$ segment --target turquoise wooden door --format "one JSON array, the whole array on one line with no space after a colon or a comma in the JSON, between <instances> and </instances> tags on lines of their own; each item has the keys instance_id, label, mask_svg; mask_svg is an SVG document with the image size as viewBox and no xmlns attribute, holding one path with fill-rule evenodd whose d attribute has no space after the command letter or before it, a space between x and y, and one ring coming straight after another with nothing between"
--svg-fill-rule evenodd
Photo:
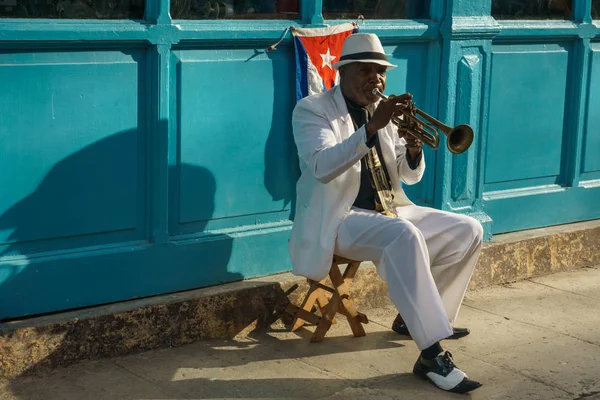
<instances>
[{"instance_id":1,"label":"turquoise wooden door","mask_svg":"<svg viewBox=\"0 0 600 400\"><path fill-rule=\"evenodd\" d=\"M483 201L485 212L493 219L493 233L499 233L591 219L600 218L600 95L600 48L594 40L599 32L588 23L579 24L580 33L584 38L559 33L562 22L545 21L526 27L516 22L501 22L501 32L493 42L491 54L492 65L489 95L489 126L485 151L485 171ZM543 28L552 35L540 34Z\"/></svg>"}]
</instances>

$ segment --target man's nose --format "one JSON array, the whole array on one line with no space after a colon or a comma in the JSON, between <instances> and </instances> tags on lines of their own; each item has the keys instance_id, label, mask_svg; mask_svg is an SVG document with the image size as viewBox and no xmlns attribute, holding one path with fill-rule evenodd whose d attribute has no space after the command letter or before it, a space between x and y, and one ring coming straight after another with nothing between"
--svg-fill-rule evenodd
<instances>
[{"instance_id":1,"label":"man's nose","mask_svg":"<svg viewBox=\"0 0 600 400\"><path fill-rule=\"evenodd\" d=\"M381 75L376 71L371 71L369 75L369 80L373 82L379 82L381 78Z\"/></svg>"}]
</instances>

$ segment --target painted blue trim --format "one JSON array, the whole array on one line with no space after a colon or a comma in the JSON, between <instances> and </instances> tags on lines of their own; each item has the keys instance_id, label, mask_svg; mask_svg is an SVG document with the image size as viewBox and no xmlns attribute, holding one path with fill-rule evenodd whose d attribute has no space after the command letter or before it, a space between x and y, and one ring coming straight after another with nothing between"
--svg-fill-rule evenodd
<instances>
[{"instance_id":1,"label":"painted blue trim","mask_svg":"<svg viewBox=\"0 0 600 400\"><path fill-rule=\"evenodd\" d=\"M148 42L154 44L176 44L180 42L195 43L210 41L219 43L219 47L228 42L234 45L249 45L256 41L277 41L289 26L305 27L311 25L304 25L294 21L279 20L267 21L175 21L171 24L152 25L144 22L128 21L113 21L109 22L93 21L78 22L57 20L0 20L0 46L5 47L10 42L16 42L20 48L27 46L39 46L40 42L68 42L72 45L82 46L73 42L84 42L91 47L96 42ZM439 33L439 24L432 21L415 21L377 20L360 26L361 32L370 32L379 35L384 43L389 40L436 40ZM291 46L291 34L289 34L282 44ZM342 21L325 21L332 26Z\"/></svg>"},{"instance_id":2,"label":"painted blue trim","mask_svg":"<svg viewBox=\"0 0 600 400\"><path fill-rule=\"evenodd\" d=\"M150 18L146 17L149 21L155 22L157 24L163 24L167 25L173 23L170 14L170 0L146 0L146 7L149 8L150 4L155 3L157 8L150 16ZM147 16L149 11L146 11ZM153 9L150 7L151 11Z\"/></svg>"},{"instance_id":3,"label":"painted blue trim","mask_svg":"<svg viewBox=\"0 0 600 400\"><path fill-rule=\"evenodd\" d=\"M500 26L495 19L489 16L471 17L473 16L449 16L443 21L441 28L441 34L445 39L464 40L486 40L494 38L500 32Z\"/></svg>"},{"instance_id":4,"label":"painted blue trim","mask_svg":"<svg viewBox=\"0 0 600 400\"><path fill-rule=\"evenodd\" d=\"M177 235L172 235L170 239L170 243L182 243L204 241L209 241L217 239L225 235L232 237L240 237L251 236L255 234L262 234L278 232L286 232L291 230L293 222L289 220L281 220L274 222L264 222L259 224L238 226L212 230L205 232L194 231L193 233L184 233Z\"/></svg>"},{"instance_id":5,"label":"painted blue trim","mask_svg":"<svg viewBox=\"0 0 600 400\"><path fill-rule=\"evenodd\" d=\"M448 0L448 14L454 16L461 16L469 17L486 16L491 13L491 1L479 0Z\"/></svg>"},{"instance_id":6,"label":"painted blue trim","mask_svg":"<svg viewBox=\"0 0 600 400\"><path fill-rule=\"evenodd\" d=\"M447 14L441 25L440 32L443 38L441 88L438 108L441 120L452 127L459 123L467 123L473 126L476 136L472 146L465 154L453 155L446 150L438 150L437 158L435 204L437 208L469 214L481 222L484 228L484 236L486 240L491 239L491 219L482 208L483 175L486 140L487 114L488 103L484 93L489 93L491 40L497 36L500 31L500 25L490 16L491 2L481 0L477 1L453 0L448 2ZM445 146L445 136L440 145Z\"/></svg>"},{"instance_id":7,"label":"painted blue trim","mask_svg":"<svg viewBox=\"0 0 600 400\"><path fill-rule=\"evenodd\" d=\"M0 19L0 45L6 41L18 41L21 48L30 41L142 41L147 39L150 26L142 21L92 21L78 22L58 20L30 20Z\"/></svg>"},{"instance_id":8,"label":"painted blue trim","mask_svg":"<svg viewBox=\"0 0 600 400\"><path fill-rule=\"evenodd\" d=\"M485 183L483 187L484 193L495 192L499 192L509 190L518 190L536 187L546 187L550 185L561 185L562 178L558 175L553 176L538 177L516 180L507 180L499 182Z\"/></svg>"},{"instance_id":9,"label":"painted blue trim","mask_svg":"<svg viewBox=\"0 0 600 400\"><path fill-rule=\"evenodd\" d=\"M489 123L490 91L492 75L492 41L486 41L483 45L483 63L481 95L481 103L480 126L479 124L480 133L478 137L479 145L477 157L478 163L477 167L478 173L476 188L476 201L475 205L477 210L483 210L483 204L482 199L484 188L487 143L489 128Z\"/></svg>"},{"instance_id":10,"label":"painted blue trim","mask_svg":"<svg viewBox=\"0 0 600 400\"><path fill-rule=\"evenodd\" d=\"M313 25L318 26L322 26L324 21L322 13L322 0L314 0L308 1L299 1L300 11L300 17L302 22Z\"/></svg>"},{"instance_id":11,"label":"painted blue trim","mask_svg":"<svg viewBox=\"0 0 600 400\"><path fill-rule=\"evenodd\" d=\"M200 232L206 232L209 234L234 226L238 229L254 230L261 227L266 224L280 223L282 221L289 221L291 209L287 208L280 211L276 211L261 213L257 213L246 215L221 218L213 218L207 221L196 221L185 223L175 223L178 221L173 221L174 225L171 229L171 232L178 232L182 234Z\"/></svg>"},{"instance_id":12,"label":"painted blue trim","mask_svg":"<svg viewBox=\"0 0 600 400\"><path fill-rule=\"evenodd\" d=\"M149 133L152 139L149 154L149 164L148 169L150 178L148 187L150 203L149 207L151 211L148 215L150 219L149 224L151 228L149 239L152 243L165 243L169 241L168 232L169 176L170 164L159 161L169 159L169 138L171 115L171 92L173 88L171 84L171 50L170 45L157 45L153 50L151 66L153 72L151 85L153 94L152 99L157 99L149 104L152 110L152 121L158 121L158 123L151 123Z\"/></svg>"},{"instance_id":13,"label":"painted blue trim","mask_svg":"<svg viewBox=\"0 0 600 400\"><path fill-rule=\"evenodd\" d=\"M573 2L572 13L572 19L577 22L591 23L592 19L591 18L591 8L592 0L576 0Z\"/></svg>"},{"instance_id":14,"label":"painted blue trim","mask_svg":"<svg viewBox=\"0 0 600 400\"><path fill-rule=\"evenodd\" d=\"M447 1L443 0L431 0L430 3L430 16L431 20L438 22L439 22L443 21L446 14L446 11Z\"/></svg>"},{"instance_id":15,"label":"painted blue trim","mask_svg":"<svg viewBox=\"0 0 600 400\"><path fill-rule=\"evenodd\" d=\"M585 176L585 180L582 179L579 184L578 187L580 187L588 189L595 188L599 188L600 186L600 171L593 171L595 172L591 172L582 174L582 176Z\"/></svg>"},{"instance_id":16,"label":"painted blue trim","mask_svg":"<svg viewBox=\"0 0 600 400\"><path fill-rule=\"evenodd\" d=\"M88 251L83 249L97 246L100 247L119 247L123 243L146 242L145 233L137 230L131 229L131 230L67 237L52 238L41 240L35 240L24 242L19 242L13 239L4 241L0 248L0 262L5 259L22 258L34 258L57 251L56 249L75 249L74 252L83 251Z\"/></svg>"},{"instance_id":17,"label":"painted blue trim","mask_svg":"<svg viewBox=\"0 0 600 400\"><path fill-rule=\"evenodd\" d=\"M427 97L422 101L415 100L417 107L419 107L432 116L437 117L438 95L440 88L441 60L442 56L441 51L442 50L439 41L433 41L428 43L427 58L428 62L426 72L427 79L425 92ZM437 166L437 156L436 151L426 148L424 153L428 172L423 177L421 183L422 190L419 198L413 200L419 204L429 206L434 206L436 193L436 183L435 185Z\"/></svg>"},{"instance_id":18,"label":"painted blue trim","mask_svg":"<svg viewBox=\"0 0 600 400\"><path fill-rule=\"evenodd\" d=\"M375 33L379 37L384 45L394 43L403 40L437 40L439 36L439 29L440 25L438 22L427 20L404 20L400 21L388 20L378 20L374 21L370 21L364 25L360 24L360 32ZM332 20L327 22L332 24L341 22Z\"/></svg>"},{"instance_id":19,"label":"painted blue trim","mask_svg":"<svg viewBox=\"0 0 600 400\"><path fill-rule=\"evenodd\" d=\"M49 250L38 251L34 254L17 254L9 256L3 256L0 260L0 270L7 265L28 265L32 263L40 263L50 261L86 257L89 255L95 255L117 253L134 249L140 249L149 247L148 242L144 240L134 241L128 241L124 240L114 243L86 246L81 246L75 249L59 250Z\"/></svg>"},{"instance_id":20,"label":"painted blue trim","mask_svg":"<svg viewBox=\"0 0 600 400\"><path fill-rule=\"evenodd\" d=\"M15 318L99 304L104 304L225 283L252 277L258 277L291 270L287 247L289 228L278 228L270 228L252 235L216 235L206 240L188 239L162 245L150 245L138 243L128 243L118 248L89 249L85 252L55 254L51 256L25 260L0 260L0 286L0 320Z\"/></svg>"},{"instance_id":21,"label":"painted blue trim","mask_svg":"<svg viewBox=\"0 0 600 400\"><path fill-rule=\"evenodd\" d=\"M555 185L547 187L531 188L514 191L507 191L484 194L484 211L493 218L493 234L501 233L594 219L598 219L598 200L600 196L600 185L588 184L584 186L566 188Z\"/></svg>"},{"instance_id":22,"label":"painted blue trim","mask_svg":"<svg viewBox=\"0 0 600 400\"><path fill-rule=\"evenodd\" d=\"M520 38L526 39L537 38L544 38L544 40L551 40L558 37L575 38L594 37L600 33L597 26L586 23L579 24L570 21L552 20L547 21L499 21L500 31L498 35L499 39L509 38L513 39Z\"/></svg>"},{"instance_id":23,"label":"painted blue trim","mask_svg":"<svg viewBox=\"0 0 600 400\"><path fill-rule=\"evenodd\" d=\"M171 51L168 59L169 73L168 79L170 91L169 104L169 112L170 118L166 123L168 131L166 147L167 149L167 162L168 166L167 175L168 198L164 211L167 215L167 234L170 232L177 232L178 228L179 203L179 195L180 191L179 180L179 165L181 165L181 155L180 153L181 143L179 127L181 125L180 116L180 112L178 104L181 97L181 88L178 76L181 61L175 52Z\"/></svg>"},{"instance_id":24,"label":"painted blue trim","mask_svg":"<svg viewBox=\"0 0 600 400\"><path fill-rule=\"evenodd\" d=\"M567 88L567 97L565 115L565 131L564 139L567 144L563 148L563 157L564 163L563 167L564 183L569 186L573 187L578 185L581 172L581 166L583 158L583 138L585 133L586 117L588 109L589 89L588 87L591 52L589 39L582 39L577 41L570 54L569 81L573 83Z\"/></svg>"}]
</instances>

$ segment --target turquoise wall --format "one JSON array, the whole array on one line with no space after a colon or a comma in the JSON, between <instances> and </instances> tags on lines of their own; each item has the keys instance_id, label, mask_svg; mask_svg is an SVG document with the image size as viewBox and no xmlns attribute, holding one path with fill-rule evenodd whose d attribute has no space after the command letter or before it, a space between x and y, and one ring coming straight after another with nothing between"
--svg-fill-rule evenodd
<instances>
[{"instance_id":1,"label":"turquoise wall","mask_svg":"<svg viewBox=\"0 0 600 400\"><path fill-rule=\"evenodd\" d=\"M289 36L272 52L263 51L280 38L287 25L314 26L339 22L322 20L320 0L303 0L299 21L171 21L168 0L148 0L145 21L0 20L0 320L175 292L291 270L287 249L298 169L290 122L295 96L295 69L292 42ZM570 21L497 21L490 16L491 1L431 0L429 20L367 20L360 30L379 34L392 62L400 66L388 74L388 93L412 92L420 108L449 124L470 123L478 135L470 151L460 155L426 149L428 172L421 183L406 189L416 203L473 215L485 225L487 240L492 234L600 217L600 21L591 21L589 0L574 0L574 13Z\"/></svg>"}]
</instances>

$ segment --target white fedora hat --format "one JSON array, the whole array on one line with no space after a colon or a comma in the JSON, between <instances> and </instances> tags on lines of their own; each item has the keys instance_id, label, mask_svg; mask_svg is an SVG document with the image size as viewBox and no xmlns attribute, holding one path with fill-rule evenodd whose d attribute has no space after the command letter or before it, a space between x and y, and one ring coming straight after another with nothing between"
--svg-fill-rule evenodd
<instances>
[{"instance_id":1,"label":"white fedora hat","mask_svg":"<svg viewBox=\"0 0 600 400\"><path fill-rule=\"evenodd\" d=\"M386 66L388 70L396 67L396 65L389 63L379 38L375 34L369 33L358 33L348 36L344 42L341 55L339 61L331 65L336 70L343 66L354 62L373 63Z\"/></svg>"}]
</instances>

